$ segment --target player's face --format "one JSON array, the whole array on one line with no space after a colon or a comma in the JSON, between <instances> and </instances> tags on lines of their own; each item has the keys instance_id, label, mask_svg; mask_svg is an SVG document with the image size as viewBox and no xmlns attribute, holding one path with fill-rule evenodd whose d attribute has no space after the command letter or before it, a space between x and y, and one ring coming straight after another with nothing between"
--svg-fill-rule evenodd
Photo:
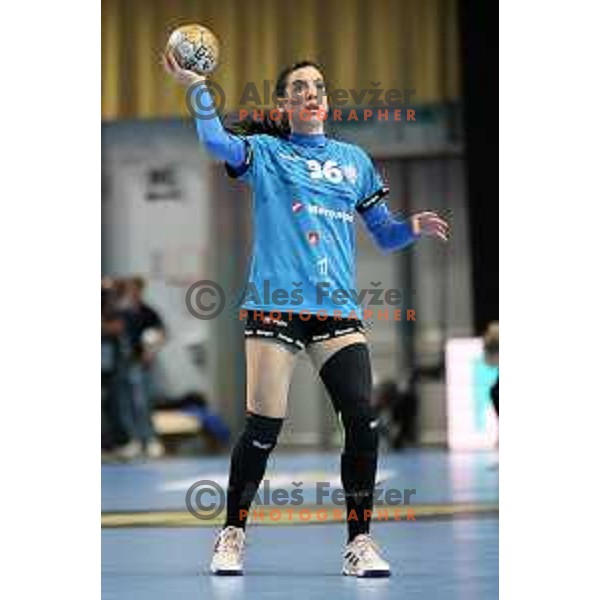
<instances>
[{"instance_id":1,"label":"player's face","mask_svg":"<svg viewBox=\"0 0 600 600\"><path fill-rule=\"evenodd\" d=\"M283 108L289 112L291 131L311 133L323 131L323 124L328 109L328 105L323 74L313 66L306 66L291 72L288 77L285 102Z\"/></svg>"}]
</instances>

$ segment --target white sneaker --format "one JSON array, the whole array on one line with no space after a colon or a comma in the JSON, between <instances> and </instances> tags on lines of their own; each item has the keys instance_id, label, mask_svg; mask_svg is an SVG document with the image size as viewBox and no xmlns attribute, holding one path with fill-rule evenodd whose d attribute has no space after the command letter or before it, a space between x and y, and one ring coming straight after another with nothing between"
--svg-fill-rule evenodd
<instances>
[{"instance_id":1,"label":"white sneaker","mask_svg":"<svg viewBox=\"0 0 600 600\"><path fill-rule=\"evenodd\" d=\"M346 546L343 558L343 574L359 577L390 577L390 568L388 563L382 557L379 549L369 534L359 534Z\"/></svg>"},{"instance_id":2,"label":"white sneaker","mask_svg":"<svg viewBox=\"0 0 600 600\"><path fill-rule=\"evenodd\" d=\"M164 446L158 439L154 438L148 442L146 446L145 451L147 457L153 459L157 459L163 457L165 453L165 449Z\"/></svg>"},{"instance_id":3,"label":"white sneaker","mask_svg":"<svg viewBox=\"0 0 600 600\"><path fill-rule=\"evenodd\" d=\"M132 460L141 456L143 449L141 442L137 440L131 440L131 441L122 446L115 449L114 454L116 457L122 460Z\"/></svg>"},{"instance_id":4,"label":"white sneaker","mask_svg":"<svg viewBox=\"0 0 600 600\"><path fill-rule=\"evenodd\" d=\"M218 536L215 543L214 552L210 567L211 572L216 575L243 575L243 559L245 536L244 529L232 526L228 526L221 531Z\"/></svg>"}]
</instances>

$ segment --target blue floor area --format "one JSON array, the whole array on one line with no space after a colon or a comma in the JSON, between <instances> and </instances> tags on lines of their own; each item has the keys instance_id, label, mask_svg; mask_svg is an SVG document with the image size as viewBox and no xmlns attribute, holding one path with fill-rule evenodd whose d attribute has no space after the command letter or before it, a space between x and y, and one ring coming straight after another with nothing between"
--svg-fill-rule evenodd
<instances>
[{"instance_id":1,"label":"blue floor area","mask_svg":"<svg viewBox=\"0 0 600 600\"><path fill-rule=\"evenodd\" d=\"M246 575L242 578L216 578L207 572L215 532L204 528L168 529L126 529L104 530L102 536L102 597L107 600L142 599L256 599L284 597L288 600L314 598L351 598L453 600L484 600L498 598L498 519L482 518L473 520L430 521L426 522L374 524L373 532L394 572L390 580L358 580L340 575L344 531L341 525L290 526L249 528L246 558Z\"/></svg>"},{"instance_id":2,"label":"blue floor area","mask_svg":"<svg viewBox=\"0 0 600 600\"><path fill-rule=\"evenodd\" d=\"M415 489L414 502L424 504L471 502L498 502L498 472L490 468L496 459L495 453L452 453L441 451L412 451L382 455L379 461L379 478L383 489ZM106 464L102 466L102 511L185 510L185 493L196 480L209 479L217 481L222 487L226 486L229 457L221 456L216 458L186 459L132 464ZM337 481L339 486L339 453L284 454L275 452L270 461L266 476L278 487L290 487L292 481L302 480L305 485L304 497L308 503L316 488L315 481Z\"/></svg>"},{"instance_id":3,"label":"blue floor area","mask_svg":"<svg viewBox=\"0 0 600 600\"><path fill-rule=\"evenodd\" d=\"M341 554L345 536L345 524L337 523L265 526L249 525L246 557L246 575L242 578L217 578L210 575L208 569L215 533L213 527L172 527L106 528L102 530L102 596L105 600L214 598L218 600L281 598L288 600L315 598L348 598L454 600L485 600L498 598L498 517L490 514L485 516L373 523L373 535L392 566L393 576L388 580L358 580L341 575ZM498 503L498 471L492 468L496 460L495 454L481 453L461 454L438 451L413 451L382 456L378 467L386 488L416 488L413 504ZM185 493L190 484L201 478L226 479L228 457L191 460L171 460L130 465L102 465L102 512L160 510L185 510ZM277 453L268 470L278 486L284 487L287 481L302 479L308 481L306 499L312 481L338 478L338 454L289 455Z\"/></svg>"}]
</instances>

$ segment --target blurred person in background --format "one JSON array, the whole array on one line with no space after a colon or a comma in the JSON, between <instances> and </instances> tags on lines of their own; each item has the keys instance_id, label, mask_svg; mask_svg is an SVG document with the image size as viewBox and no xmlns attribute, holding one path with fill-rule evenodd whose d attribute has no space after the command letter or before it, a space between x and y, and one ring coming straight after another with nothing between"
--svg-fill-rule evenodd
<instances>
[{"instance_id":1,"label":"blurred person in background","mask_svg":"<svg viewBox=\"0 0 600 600\"><path fill-rule=\"evenodd\" d=\"M499 367L499 322L491 322L488 326L484 335L483 341L484 351L484 361L490 366L495 367ZM499 374L495 382L490 389L490 397L499 423ZM488 468L494 470L499 467L499 463L496 459ZM496 447L499 447L499 432L496 441Z\"/></svg>"},{"instance_id":2,"label":"blurred person in background","mask_svg":"<svg viewBox=\"0 0 600 600\"><path fill-rule=\"evenodd\" d=\"M499 322L491 322L488 326L484 335L484 359L487 364L494 367L499 367ZM490 390L490 395L497 417L499 418L499 376Z\"/></svg>"},{"instance_id":3,"label":"blurred person in background","mask_svg":"<svg viewBox=\"0 0 600 600\"><path fill-rule=\"evenodd\" d=\"M102 418L102 448L108 450L124 446L129 440L128 427L126 421L126 413L122 410L125 379L125 367L126 350L124 337L125 333L125 323L118 307L120 287L120 283L111 277L103 277L101 287L101 362L102 406L101 410Z\"/></svg>"},{"instance_id":4,"label":"blurred person in background","mask_svg":"<svg viewBox=\"0 0 600 600\"><path fill-rule=\"evenodd\" d=\"M167 406L163 407L163 410L179 411L195 416L200 425L200 436L205 444L205 451L211 453L217 453L227 449L230 436L230 430L226 423L214 409L207 400L206 396L200 392L193 391L187 393L177 400L170 400Z\"/></svg>"},{"instance_id":5,"label":"blurred person in background","mask_svg":"<svg viewBox=\"0 0 600 600\"><path fill-rule=\"evenodd\" d=\"M380 431L383 439L388 449L402 449L414 442L416 418L417 401L414 386L410 385L402 391L394 380L385 380L375 387L374 400L374 405L380 419Z\"/></svg>"},{"instance_id":6,"label":"blurred person in background","mask_svg":"<svg viewBox=\"0 0 600 600\"><path fill-rule=\"evenodd\" d=\"M164 446L157 437L152 420L153 404L153 374L158 353L166 341L166 330L162 319L156 310L144 302L143 296L145 285L144 279L140 277L133 277L125 281L124 295L120 307L120 313L123 319L128 350L127 365L127 405L123 408L129 413L124 420L128 426L129 440L127 444L118 449L117 454L122 459L132 459L144 454L150 458L158 458L164 454Z\"/></svg>"}]
</instances>

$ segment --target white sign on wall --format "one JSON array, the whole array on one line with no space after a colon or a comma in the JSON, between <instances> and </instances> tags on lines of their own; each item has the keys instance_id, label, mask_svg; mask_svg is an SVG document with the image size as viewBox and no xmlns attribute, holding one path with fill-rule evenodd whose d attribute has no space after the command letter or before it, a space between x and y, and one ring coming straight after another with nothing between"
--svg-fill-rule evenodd
<instances>
[{"instance_id":1,"label":"white sign on wall","mask_svg":"<svg viewBox=\"0 0 600 600\"><path fill-rule=\"evenodd\" d=\"M450 339L446 346L446 376L448 431L448 442L451 449L493 449L497 443L498 437L498 420L490 398L490 389L498 378L498 368L487 365L483 357L483 343L481 338Z\"/></svg>"}]
</instances>

